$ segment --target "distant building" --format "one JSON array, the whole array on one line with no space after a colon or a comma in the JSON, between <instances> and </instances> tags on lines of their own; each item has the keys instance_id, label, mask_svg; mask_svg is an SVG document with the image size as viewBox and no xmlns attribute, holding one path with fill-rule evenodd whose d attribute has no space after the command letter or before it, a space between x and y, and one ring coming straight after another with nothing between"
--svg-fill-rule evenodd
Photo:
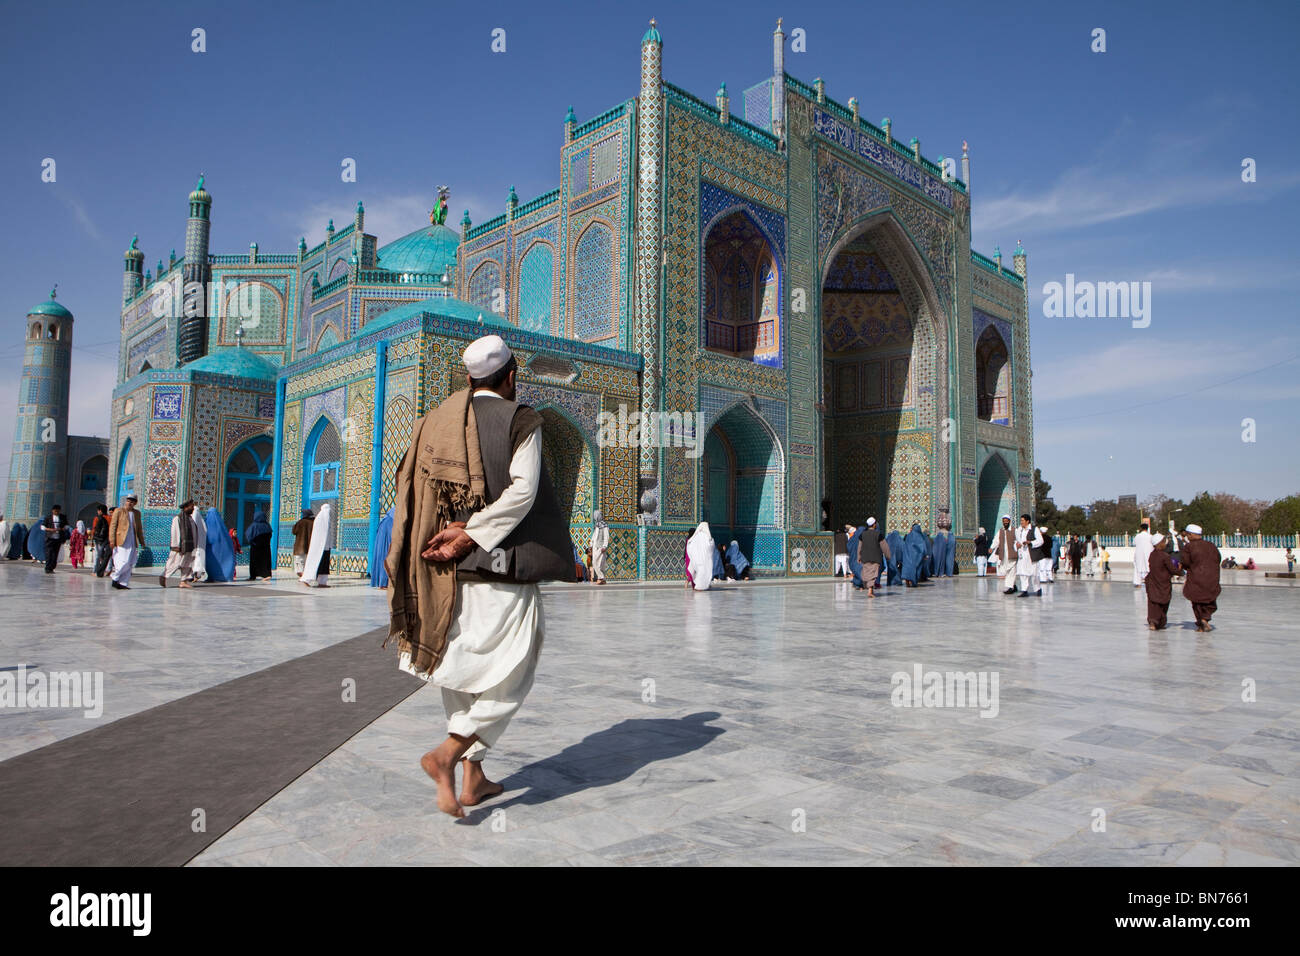
<instances>
[{"instance_id":1,"label":"distant building","mask_svg":"<svg viewBox=\"0 0 1300 956\"><path fill-rule=\"evenodd\" d=\"M20 522L29 526L49 513L53 505L59 504L70 521L89 520L95 514L95 505L107 501L109 439L68 435L68 422L74 316L56 298L52 290L49 299L28 311L24 328L25 348L4 514L10 524Z\"/></svg>"}]
</instances>

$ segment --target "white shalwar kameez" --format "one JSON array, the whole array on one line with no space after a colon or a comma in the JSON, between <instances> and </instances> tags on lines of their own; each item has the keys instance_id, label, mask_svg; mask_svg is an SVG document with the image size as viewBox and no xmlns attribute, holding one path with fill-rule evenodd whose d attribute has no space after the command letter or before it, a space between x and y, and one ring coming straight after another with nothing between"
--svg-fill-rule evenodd
<instances>
[{"instance_id":1,"label":"white shalwar kameez","mask_svg":"<svg viewBox=\"0 0 1300 956\"><path fill-rule=\"evenodd\" d=\"M1143 585L1148 572L1148 564L1150 555L1154 549L1153 538L1149 531L1141 531L1134 538L1133 575L1133 582L1136 588Z\"/></svg>"},{"instance_id":2,"label":"white shalwar kameez","mask_svg":"<svg viewBox=\"0 0 1300 956\"><path fill-rule=\"evenodd\" d=\"M122 546L115 546L112 551L112 565L111 580L123 586L129 586L130 578L138 556L138 551L135 533L135 512L127 512L127 534Z\"/></svg>"},{"instance_id":3,"label":"white shalwar kameez","mask_svg":"<svg viewBox=\"0 0 1300 956\"><path fill-rule=\"evenodd\" d=\"M1016 574L1021 592L1025 594L1029 593L1029 583L1037 577L1036 562L1031 555L1030 548L1041 548L1043 544L1042 536L1038 529L1033 527L1028 528L1018 527L1016 531L1017 553ZM1035 593L1041 593L1041 583L1039 583Z\"/></svg>"},{"instance_id":4,"label":"white shalwar kameez","mask_svg":"<svg viewBox=\"0 0 1300 956\"><path fill-rule=\"evenodd\" d=\"M532 686L544 636L544 620L541 596L537 582L457 581L457 600L444 654L432 674L416 674L408 653L402 653L398 667L441 687L449 734L478 738L464 756L480 762L500 738ZM542 435L539 427L514 451L509 468L511 483L493 503L472 515L466 523L465 532L488 553L498 546L530 511L538 493L542 463ZM489 390L477 390L473 397L502 397Z\"/></svg>"}]
</instances>

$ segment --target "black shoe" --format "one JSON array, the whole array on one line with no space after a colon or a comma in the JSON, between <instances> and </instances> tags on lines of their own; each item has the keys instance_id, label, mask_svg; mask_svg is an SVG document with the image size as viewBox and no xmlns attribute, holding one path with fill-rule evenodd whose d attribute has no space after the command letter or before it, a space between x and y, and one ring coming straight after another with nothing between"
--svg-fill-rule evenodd
<instances>
[{"instance_id":1,"label":"black shoe","mask_svg":"<svg viewBox=\"0 0 1300 956\"><path fill-rule=\"evenodd\" d=\"M1021 592L1019 595L1020 598L1026 598L1030 596L1030 592L1025 591L1027 592Z\"/></svg>"},{"instance_id":2,"label":"black shoe","mask_svg":"<svg viewBox=\"0 0 1300 956\"><path fill-rule=\"evenodd\" d=\"M165 575L159 575L159 583L160 587L166 588L167 584Z\"/></svg>"},{"instance_id":3,"label":"black shoe","mask_svg":"<svg viewBox=\"0 0 1300 956\"><path fill-rule=\"evenodd\" d=\"M1004 590L1003 594L1012 594L1016 593L1017 589L1013 587L1014 588L1008 588Z\"/></svg>"},{"instance_id":4,"label":"black shoe","mask_svg":"<svg viewBox=\"0 0 1300 956\"><path fill-rule=\"evenodd\" d=\"M1039 597L1041 597L1043 592L1040 588L1038 591L1034 592L1034 596Z\"/></svg>"},{"instance_id":5,"label":"black shoe","mask_svg":"<svg viewBox=\"0 0 1300 956\"><path fill-rule=\"evenodd\" d=\"M124 589L124 586L118 582L114 580L115 581L110 581L111 587L114 589Z\"/></svg>"}]
</instances>

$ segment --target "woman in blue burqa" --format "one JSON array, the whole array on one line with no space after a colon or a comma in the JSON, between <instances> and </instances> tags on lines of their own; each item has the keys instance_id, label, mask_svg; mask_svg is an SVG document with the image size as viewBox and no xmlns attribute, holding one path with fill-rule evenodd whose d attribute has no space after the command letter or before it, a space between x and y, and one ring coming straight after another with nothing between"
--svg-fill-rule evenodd
<instances>
[{"instance_id":1,"label":"woman in blue burqa","mask_svg":"<svg viewBox=\"0 0 1300 956\"><path fill-rule=\"evenodd\" d=\"M384 563L391 545L393 523L395 510L395 506L390 508L381 520L378 525L370 556L370 587L385 589L389 586L389 578Z\"/></svg>"},{"instance_id":2,"label":"woman in blue burqa","mask_svg":"<svg viewBox=\"0 0 1300 956\"><path fill-rule=\"evenodd\" d=\"M891 585L897 585L901 580L901 566L904 553L904 539L900 532L894 530L887 535L886 541L890 550L890 556L886 562L888 570L886 584Z\"/></svg>"},{"instance_id":3,"label":"woman in blue burqa","mask_svg":"<svg viewBox=\"0 0 1300 956\"><path fill-rule=\"evenodd\" d=\"M854 590L861 590L865 587L861 577L861 565L858 559L858 555L861 537L865 530L865 524L856 527L847 542L848 562L852 578L852 582Z\"/></svg>"},{"instance_id":4,"label":"woman in blue burqa","mask_svg":"<svg viewBox=\"0 0 1300 956\"><path fill-rule=\"evenodd\" d=\"M732 540L727 549L725 557L726 564L731 566L734 578L738 580L747 580L752 577L749 571L750 563L741 552L737 540Z\"/></svg>"},{"instance_id":5,"label":"woman in blue burqa","mask_svg":"<svg viewBox=\"0 0 1300 956\"><path fill-rule=\"evenodd\" d=\"M8 552L5 556L8 560L17 560L23 557L28 531L27 527L19 521L13 525L10 534L10 542Z\"/></svg>"},{"instance_id":6,"label":"woman in blue burqa","mask_svg":"<svg viewBox=\"0 0 1300 956\"><path fill-rule=\"evenodd\" d=\"M902 570L901 575L907 587L913 587L921 581L925 580L924 571L924 563L929 550L926 538L919 525L915 522L904 540Z\"/></svg>"},{"instance_id":7,"label":"woman in blue burqa","mask_svg":"<svg viewBox=\"0 0 1300 956\"><path fill-rule=\"evenodd\" d=\"M223 521L220 513L214 506L207 510L205 519L206 529L206 573L210 582L229 582L235 579L235 564L234 543Z\"/></svg>"}]
</instances>

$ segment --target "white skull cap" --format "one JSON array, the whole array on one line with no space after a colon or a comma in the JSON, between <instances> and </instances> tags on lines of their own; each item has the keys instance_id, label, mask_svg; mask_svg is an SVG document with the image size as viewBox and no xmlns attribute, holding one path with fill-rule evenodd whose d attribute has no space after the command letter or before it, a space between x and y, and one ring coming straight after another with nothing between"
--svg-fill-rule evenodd
<instances>
[{"instance_id":1,"label":"white skull cap","mask_svg":"<svg viewBox=\"0 0 1300 956\"><path fill-rule=\"evenodd\" d=\"M503 368L510 360L512 353L500 336L493 334L476 339L463 352L463 362L470 376L476 379L482 379Z\"/></svg>"}]
</instances>

